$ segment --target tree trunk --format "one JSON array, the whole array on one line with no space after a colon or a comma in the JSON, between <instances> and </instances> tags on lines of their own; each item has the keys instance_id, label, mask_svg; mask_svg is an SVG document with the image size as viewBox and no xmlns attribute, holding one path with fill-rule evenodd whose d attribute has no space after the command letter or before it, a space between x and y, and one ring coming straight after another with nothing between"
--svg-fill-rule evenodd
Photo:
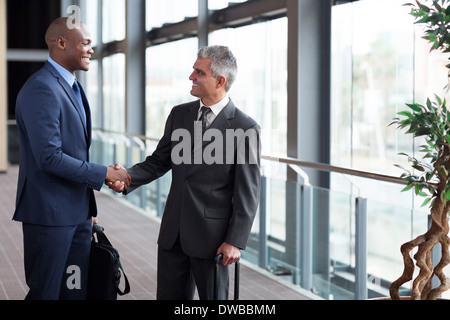
<instances>
[{"instance_id":1,"label":"tree trunk","mask_svg":"<svg viewBox=\"0 0 450 320\"><path fill-rule=\"evenodd\" d=\"M403 274L395 281L391 284L390 291L391 298L394 300L400 300L399 289L404 283L412 280L415 267L413 260L410 256L410 252L417 247L418 249L414 257L417 266L420 270L418 276L414 279L411 296L411 300L420 300L425 299L430 300L434 300L442 293L450 288L450 280L444 275L443 270L450 262L449 248L450 242L448 235L449 229L447 216L450 206L448 202L445 206L439 195L445 188L445 179L441 179L442 183L438 186L437 195L435 201L431 209L431 215L432 223L430 229L424 234L419 236L413 240L406 243L401 246L401 252L403 256L404 266ZM442 247L442 257L438 264L433 268L431 257L431 251L438 242ZM441 283L439 287L431 290L431 280L434 274L437 276Z\"/></svg>"}]
</instances>

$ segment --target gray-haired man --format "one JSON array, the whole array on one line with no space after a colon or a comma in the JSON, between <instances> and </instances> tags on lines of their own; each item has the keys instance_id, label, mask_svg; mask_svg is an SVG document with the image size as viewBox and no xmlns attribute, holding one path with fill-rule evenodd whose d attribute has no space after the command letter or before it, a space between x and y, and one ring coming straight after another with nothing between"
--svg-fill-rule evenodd
<instances>
[{"instance_id":1,"label":"gray-haired man","mask_svg":"<svg viewBox=\"0 0 450 320\"><path fill-rule=\"evenodd\" d=\"M132 183L125 193L129 192L160 177L172 169L172 182L161 224L158 242L158 276L157 299L193 299L196 284L200 299L213 299L214 257L219 253L223 254L219 299L226 299L228 295L228 266L240 258L241 250L245 249L258 205L260 192L259 125L251 118L238 109L230 99L228 93L237 73L236 59L228 48L223 46L212 46L200 49L192 73L189 78L192 82L191 94L201 99L173 107L167 120L164 134L153 154L144 161L128 169ZM173 133L182 130L190 133L190 150L185 149L179 153L173 152L181 142ZM211 156L216 162L194 161L196 151ZM243 158L238 152L245 152L256 155L256 161L236 161ZM197 144L194 138L200 132L201 143ZM237 130L246 134L230 134ZM185 151L192 152L186 157ZM203 126L205 131L198 131ZM207 111L204 116L202 109ZM202 149L194 150L198 146Z\"/></svg>"}]
</instances>

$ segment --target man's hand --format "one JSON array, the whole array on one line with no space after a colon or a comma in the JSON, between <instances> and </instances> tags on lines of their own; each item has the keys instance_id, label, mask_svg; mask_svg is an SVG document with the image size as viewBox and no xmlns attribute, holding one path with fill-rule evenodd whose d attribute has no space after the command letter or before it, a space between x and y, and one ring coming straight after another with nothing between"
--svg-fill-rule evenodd
<instances>
[{"instance_id":1,"label":"man's hand","mask_svg":"<svg viewBox=\"0 0 450 320\"><path fill-rule=\"evenodd\" d=\"M225 242L218 248L216 255L221 254L223 254L222 264L225 266L230 265L236 262L240 259L241 253L239 248Z\"/></svg>"},{"instance_id":2,"label":"man's hand","mask_svg":"<svg viewBox=\"0 0 450 320\"><path fill-rule=\"evenodd\" d=\"M124 167L119 164L117 164L114 166L111 165L107 167L107 173L106 177L105 182L108 186L108 187L116 192L123 192L131 183L131 178Z\"/></svg>"}]
</instances>

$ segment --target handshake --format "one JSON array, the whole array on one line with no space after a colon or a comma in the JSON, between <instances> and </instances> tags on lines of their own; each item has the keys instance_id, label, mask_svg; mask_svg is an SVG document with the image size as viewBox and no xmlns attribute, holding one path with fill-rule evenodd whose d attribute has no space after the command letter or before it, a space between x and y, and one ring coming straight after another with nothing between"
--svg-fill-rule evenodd
<instances>
[{"instance_id":1,"label":"handshake","mask_svg":"<svg viewBox=\"0 0 450 320\"><path fill-rule=\"evenodd\" d=\"M119 164L114 164L116 165L111 165L107 167L107 172L105 180L105 184L112 190L119 193L127 189L131 183L131 178L127 171L124 167Z\"/></svg>"}]
</instances>

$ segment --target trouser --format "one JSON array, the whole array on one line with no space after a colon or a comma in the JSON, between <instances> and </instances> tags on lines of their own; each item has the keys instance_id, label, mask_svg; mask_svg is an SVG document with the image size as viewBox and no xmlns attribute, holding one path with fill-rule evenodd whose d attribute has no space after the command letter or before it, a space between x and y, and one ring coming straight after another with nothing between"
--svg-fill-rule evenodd
<instances>
[{"instance_id":1,"label":"trouser","mask_svg":"<svg viewBox=\"0 0 450 320\"><path fill-rule=\"evenodd\" d=\"M169 250L158 247L157 289L157 300L193 300L196 286L200 300L210 300L214 299L214 281L215 261L213 256L211 259L200 259L187 256L182 249L178 238L174 246ZM227 300L229 284L228 267L220 264L219 273L219 282L218 300Z\"/></svg>"},{"instance_id":2,"label":"trouser","mask_svg":"<svg viewBox=\"0 0 450 320\"><path fill-rule=\"evenodd\" d=\"M86 292L92 229L92 222L89 218L87 221L79 225L60 227L52 227L23 223L24 254L25 276L29 291L25 299L28 300L84 300L86 296Z\"/></svg>"}]
</instances>

